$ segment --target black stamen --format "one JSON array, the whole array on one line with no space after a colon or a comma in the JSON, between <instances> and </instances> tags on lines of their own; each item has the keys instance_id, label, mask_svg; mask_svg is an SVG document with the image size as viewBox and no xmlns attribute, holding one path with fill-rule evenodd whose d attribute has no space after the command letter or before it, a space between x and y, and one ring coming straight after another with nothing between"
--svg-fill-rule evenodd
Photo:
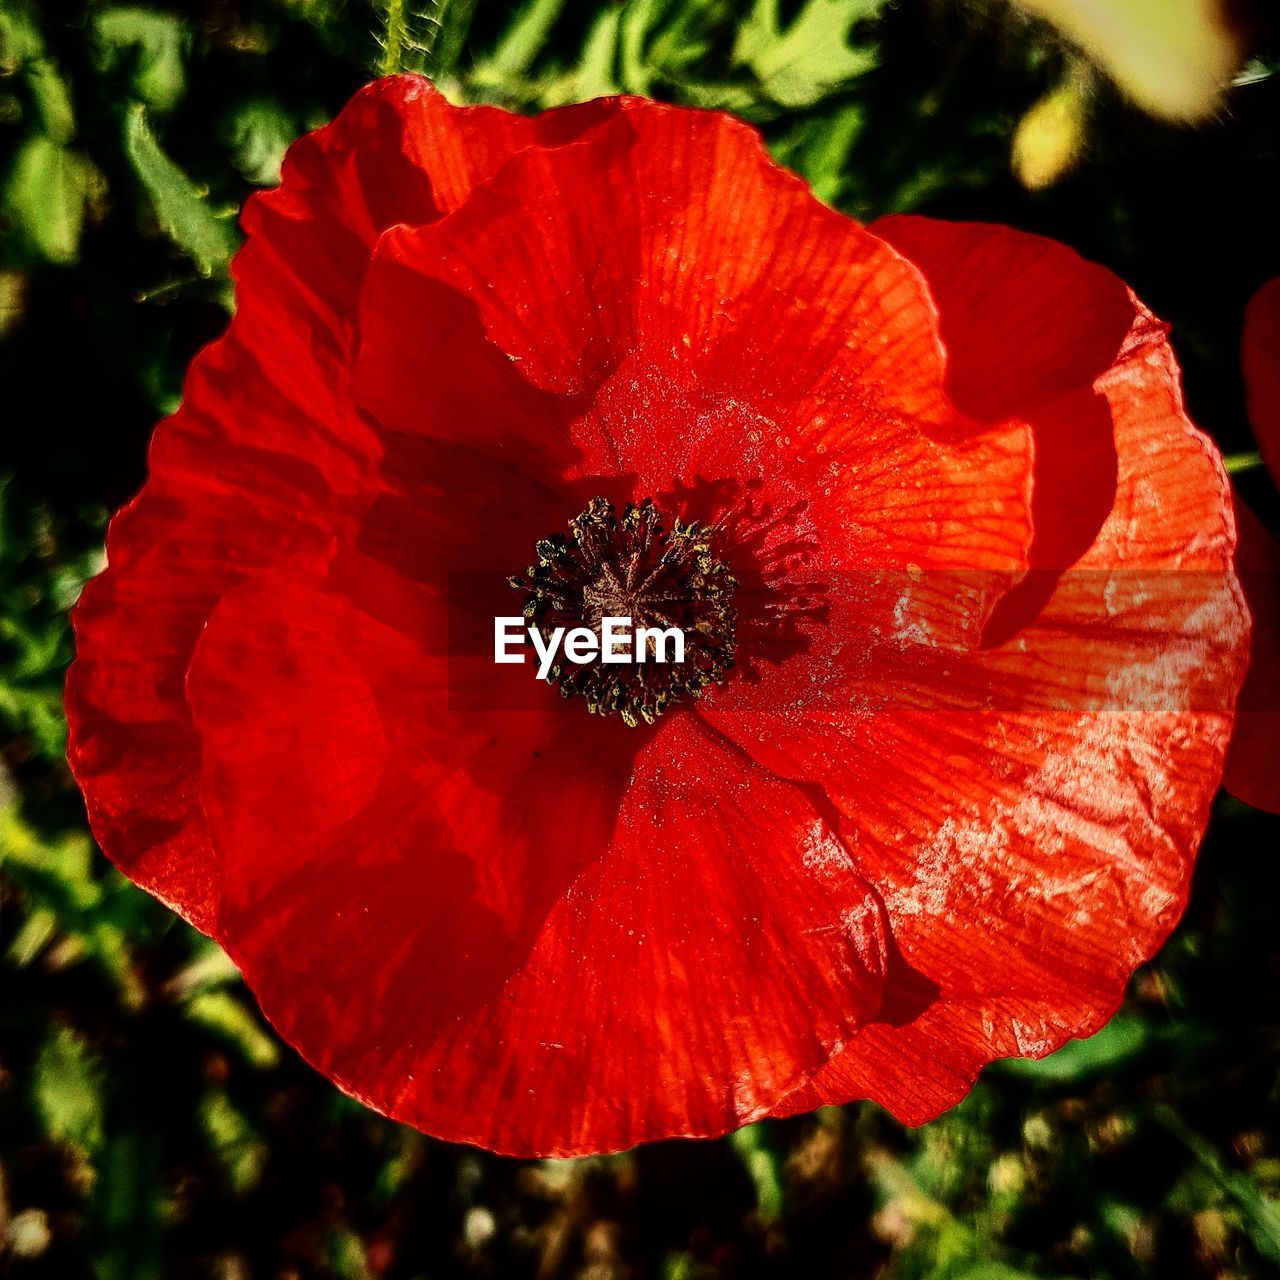
<instances>
[{"instance_id":1,"label":"black stamen","mask_svg":"<svg viewBox=\"0 0 1280 1280\"><path fill-rule=\"evenodd\" d=\"M680 628L684 634L684 661L604 663L601 657L580 665L560 658L547 675L550 683L558 683L563 697L582 696L592 714L618 714L630 726L653 722L671 703L699 698L708 684L720 682L734 662L736 613L732 601L738 583L711 550L711 529L677 520L665 531L661 516L650 498L625 508L619 520L610 501L596 497L569 525L570 537L555 535L535 543L537 561L509 583L526 594L523 616L549 641L556 628L587 627L600 637L604 617L630 617L632 628Z\"/></svg>"}]
</instances>

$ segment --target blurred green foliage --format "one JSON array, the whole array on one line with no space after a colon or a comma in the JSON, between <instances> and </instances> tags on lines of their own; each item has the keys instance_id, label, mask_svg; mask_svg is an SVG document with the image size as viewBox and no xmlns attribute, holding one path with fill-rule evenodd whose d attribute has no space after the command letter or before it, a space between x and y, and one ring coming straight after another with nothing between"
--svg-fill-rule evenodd
<instances>
[{"instance_id":1,"label":"blurred green foliage","mask_svg":"<svg viewBox=\"0 0 1280 1280\"><path fill-rule=\"evenodd\" d=\"M526 110L620 90L732 110L761 125L772 148L827 200L862 218L901 209L1001 221L1055 235L1118 270L1173 325L1192 411L1229 452L1252 450L1236 365L1240 314L1252 289L1280 270L1279 87L1264 49L1221 120L1194 132L1154 124L1128 108L1041 27L978 0L529 0L518 6L487 0L202 0L178 5L0 0L0 1028L0 1275L52 1278L570 1276L592 1277L879 1276L910 1280L1269 1276L1280 1269L1280 1128L1276 822L1225 800L1214 817L1187 918L1106 1031L1043 1060L995 1066L961 1107L914 1133L867 1104L751 1128L721 1143L666 1144L581 1162L515 1162L431 1141L347 1101L278 1044L222 953L116 874L95 850L65 764L60 682L72 651L66 611L100 561L106 516L142 483L149 430L176 403L186 362L225 323L237 209L251 189L275 182L287 142L330 117L361 82L382 67L422 68L454 96ZM1079 87L1081 150L1037 192L1024 189L1011 172L1011 138L1020 119L1067 81ZM1280 505L1260 470L1239 477L1245 493L1274 528Z\"/></svg>"}]
</instances>

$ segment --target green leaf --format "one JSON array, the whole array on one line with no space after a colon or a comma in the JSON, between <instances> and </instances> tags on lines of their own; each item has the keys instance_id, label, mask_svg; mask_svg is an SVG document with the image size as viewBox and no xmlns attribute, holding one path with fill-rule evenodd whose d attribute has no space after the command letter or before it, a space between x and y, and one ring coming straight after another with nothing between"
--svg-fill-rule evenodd
<instances>
[{"instance_id":1,"label":"green leaf","mask_svg":"<svg viewBox=\"0 0 1280 1280\"><path fill-rule=\"evenodd\" d=\"M132 83L134 93L143 101L158 111L169 110L182 97L186 86L184 61L190 46L191 34L185 22L176 15L135 7L118 7L105 10L96 18L95 29L102 46L103 61L109 65L129 50L136 50L137 57Z\"/></svg>"},{"instance_id":2,"label":"green leaf","mask_svg":"<svg viewBox=\"0 0 1280 1280\"><path fill-rule=\"evenodd\" d=\"M0 718L28 733L46 759L60 759L66 754L66 727L61 694L55 689L25 688L15 684L0 673Z\"/></svg>"},{"instance_id":3,"label":"green leaf","mask_svg":"<svg viewBox=\"0 0 1280 1280\"><path fill-rule=\"evenodd\" d=\"M201 935L194 935L192 941L192 959L167 983L167 992L176 999L185 999L195 994L238 983L240 979L239 971L223 949L212 940Z\"/></svg>"},{"instance_id":4,"label":"green leaf","mask_svg":"<svg viewBox=\"0 0 1280 1280\"><path fill-rule=\"evenodd\" d=\"M94 1240L93 1268L98 1280L159 1280L166 1274L163 1259L163 1128L145 1124L143 1115L129 1115L129 1122L115 1126L100 1164L111 1174L101 1179L101 1188L91 1201L87 1234ZM142 1108L141 1098L132 1101L130 1111Z\"/></svg>"},{"instance_id":5,"label":"green leaf","mask_svg":"<svg viewBox=\"0 0 1280 1280\"><path fill-rule=\"evenodd\" d=\"M103 1112L103 1082L100 1064L77 1035L68 1028L60 1027L54 1030L41 1047L34 1072L33 1100L46 1132L55 1140L70 1143L92 1156L100 1150L104 1137Z\"/></svg>"},{"instance_id":6,"label":"green leaf","mask_svg":"<svg viewBox=\"0 0 1280 1280\"><path fill-rule=\"evenodd\" d=\"M1264 464L1261 453L1257 450L1226 455L1222 459L1224 468L1229 475L1241 474L1260 467Z\"/></svg>"},{"instance_id":7,"label":"green leaf","mask_svg":"<svg viewBox=\"0 0 1280 1280\"><path fill-rule=\"evenodd\" d=\"M780 0L758 0L739 32L733 58L753 71L765 93L781 106L795 109L814 105L836 87L876 66L876 53L863 47L853 48L849 42L855 24L878 15L886 0L809 0L785 31L781 28Z\"/></svg>"},{"instance_id":8,"label":"green leaf","mask_svg":"<svg viewBox=\"0 0 1280 1280\"><path fill-rule=\"evenodd\" d=\"M0 867L10 874L19 870L22 883L34 885L60 914L90 910L101 902L102 889L92 876L93 844L86 833L76 830L53 840L44 840L23 821L16 804L0 808Z\"/></svg>"},{"instance_id":9,"label":"green leaf","mask_svg":"<svg viewBox=\"0 0 1280 1280\"><path fill-rule=\"evenodd\" d=\"M70 87L47 52L42 37L28 16L19 12L0 12L0 63L6 72L12 68L20 68L25 78L45 134L55 143L66 144L75 134L75 120Z\"/></svg>"},{"instance_id":10,"label":"green leaf","mask_svg":"<svg viewBox=\"0 0 1280 1280\"><path fill-rule=\"evenodd\" d=\"M26 67L27 81L46 133L51 140L65 144L75 136L75 119L69 87L51 60L41 57L30 61Z\"/></svg>"},{"instance_id":11,"label":"green leaf","mask_svg":"<svg viewBox=\"0 0 1280 1280\"><path fill-rule=\"evenodd\" d=\"M37 134L29 139L19 152L7 184L6 202L16 221L34 247L50 262L65 264L77 259L87 202L101 183L96 170L87 159L43 134Z\"/></svg>"},{"instance_id":12,"label":"green leaf","mask_svg":"<svg viewBox=\"0 0 1280 1280\"><path fill-rule=\"evenodd\" d=\"M331 1270L342 1280L371 1280L371 1274L367 1264L365 1248L359 1236L348 1227L335 1227L330 1234L327 1251Z\"/></svg>"},{"instance_id":13,"label":"green leaf","mask_svg":"<svg viewBox=\"0 0 1280 1280\"><path fill-rule=\"evenodd\" d=\"M260 1180L268 1158L268 1148L243 1114L235 1108L225 1093L219 1091L207 1094L201 1099L199 1119L209 1143L221 1162L234 1191L241 1194L253 1189Z\"/></svg>"},{"instance_id":14,"label":"green leaf","mask_svg":"<svg viewBox=\"0 0 1280 1280\"><path fill-rule=\"evenodd\" d=\"M260 99L247 102L238 108L231 120L230 135L235 152L235 163L247 179L256 186L273 186L279 183L283 158L288 146L299 133L299 128L288 111L275 102Z\"/></svg>"},{"instance_id":15,"label":"green leaf","mask_svg":"<svg viewBox=\"0 0 1280 1280\"><path fill-rule=\"evenodd\" d=\"M461 62L479 0L433 0L432 9L434 32L429 47L425 69L438 79L449 76Z\"/></svg>"},{"instance_id":16,"label":"green leaf","mask_svg":"<svg viewBox=\"0 0 1280 1280\"><path fill-rule=\"evenodd\" d=\"M566 0L531 0L520 12L489 60L492 71L500 79L526 74L546 43L551 29L564 10Z\"/></svg>"},{"instance_id":17,"label":"green leaf","mask_svg":"<svg viewBox=\"0 0 1280 1280\"><path fill-rule=\"evenodd\" d=\"M128 113L125 136L126 153L139 179L149 194L159 223L170 239L192 259L200 273L207 277L225 274L238 240L233 224L210 207L206 192L199 189L163 152L150 129L143 105L135 104Z\"/></svg>"},{"instance_id":18,"label":"green leaf","mask_svg":"<svg viewBox=\"0 0 1280 1280\"><path fill-rule=\"evenodd\" d=\"M693 1280L698 1274L698 1263L693 1255L685 1251L669 1253L663 1260L661 1274L663 1280Z\"/></svg>"},{"instance_id":19,"label":"green leaf","mask_svg":"<svg viewBox=\"0 0 1280 1280\"><path fill-rule=\"evenodd\" d=\"M25 968L50 944L57 934L58 918L53 911L38 909L31 912L19 926L6 952L6 957L15 968Z\"/></svg>"},{"instance_id":20,"label":"green leaf","mask_svg":"<svg viewBox=\"0 0 1280 1280\"><path fill-rule=\"evenodd\" d=\"M1207 1141L1192 1129L1169 1107L1159 1106L1153 1112L1156 1119L1180 1139L1190 1151L1204 1171L1235 1205L1248 1235L1260 1255L1275 1265L1280 1265L1280 1203L1265 1196L1247 1173L1229 1167L1219 1152Z\"/></svg>"},{"instance_id":21,"label":"green leaf","mask_svg":"<svg viewBox=\"0 0 1280 1280\"><path fill-rule=\"evenodd\" d=\"M97 549L69 556L59 544L59 522L42 502L31 506L17 491L11 479L0 474L0 728L24 738L23 751L34 746L46 761L60 768L66 749L66 731L62 705L65 668L72 653L66 612L97 563ZM0 838L5 837L0 820Z\"/></svg>"},{"instance_id":22,"label":"green leaf","mask_svg":"<svg viewBox=\"0 0 1280 1280\"><path fill-rule=\"evenodd\" d=\"M1048 1082L1059 1083L1083 1081L1115 1070L1139 1054L1148 1044L1149 1028L1139 1019L1121 1013L1091 1038L1071 1041L1043 1059L1011 1059L1000 1062L999 1069L1003 1072Z\"/></svg>"},{"instance_id":23,"label":"green leaf","mask_svg":"<svg viewBox=\"0 0 1280 1280\"><path fill-rule=\"evenodd\" d=\"M671 0L667 7L674 9L653 36L649 53L650 60L663 70L665 76L682 87L696 74L698 64L714 58L716 72L723 74L725 60L716 51L736 29L736 19L731 30L724 20L725 14L716 11L718 6L682 3L678 0Z\"/></svg>"},{"instance_id":24,"label":"green leaf","mask_svg":"<svg viewBox=\"0 0 1280 1280\"><path fill-rule=\"evenodd\" d=\"M730 1135L729 1142L737 1154L755 1189L757 1210L760 1221L767 1225L778 1221L782 1216L784 1205L783 1183L777 1153L768 1145L766 1124L755 1124L741 1128Z\"/></svg>"},{"instance_id":25,"label":"green leaf","mask_svg":"<svg viewBox=\"0 0 1280 1280\"><path fill-rule=\"evenodd\" d=\"M616 65L620 36L622 13L621 9L609 9L600 15L591 28L579 59L574 79L574 97L584 100L618 93Z\"/></svg>"},{"instance_id":26,"label":"green leaf","mask_svg":"<svg viewBox=\"0 0 1280 1280\"><path fill-rule=\"evenodd\" d=\"M186 1015L190 1020L211 1030L233 1047L252 1065L262 1068L273 1067L279 1061L279 1049L277 1043L263 1028L257 1019L231 991L214 989L198 992L186 1003Z\"/></svg>"},{"instance_id":27,"label":"green leaf","mask_svg":"<svg viewBox=\"0 0 1280 1280\"><path fill-rule=\"evenodd\" d=\"M406 72L422 72L426 70L439 35L445 11L452 7L449 0L425 0L421 3L412 3L408 0L377 0L376 6L383 15L383 29L380 39L382 57L378 70L383 76Z\"/></svg>"},{"instance_id":28,"label":"green leaf","mask_svg":"<svg viewBox=\"0 0 1280 1280\"><path fill-rule=\"evenodd\" d=\"M619 59L621 80L624 91L642 94L649 93L656 69L647 57L647 47L653 32L664 16L667 6L666 0L631 0L622 11L619 48Z\"/></svg>"},{"instance_id":29,"label":"green leaf","mask_svg":"<svg viewBox=\"0 0 1280 1280\"><path fill-rule=\"evenodd\" d=\"M773 144L772 149L779 162L799 172L810 184L818 198L829 204L836 205L849 187L848 156L861 133L865 119L863 108L859 103L851 103L831 112L808 117Z\"/></svg>"},{"instance_id":30,"label":"green leaf","mask_svg":"<svg viewBox=\"0 0 1280 1280\"><path fill-rule=\"evenodd\" d=\"M1002 1262L982 1262L954 1274L953 1280L1044 1280L1044 1278L1030 1272L1024 1271Z\"/></svg>"}]
</instances>

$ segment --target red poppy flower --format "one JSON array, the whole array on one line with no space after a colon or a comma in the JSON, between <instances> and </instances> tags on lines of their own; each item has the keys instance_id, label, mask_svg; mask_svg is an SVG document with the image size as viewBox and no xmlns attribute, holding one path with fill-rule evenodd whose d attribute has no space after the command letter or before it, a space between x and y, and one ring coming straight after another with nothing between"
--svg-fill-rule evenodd
<instances>
[{"instance_id":1,"label":"red poppy flower","mask_svg":"<svg viewBox=\"0 0 1280 1280\"><path fill-rule=\"evenodd\" d=\"M1280 738L1280 546L1247 506L1237 496L1236 513L1239 536L1236 561L1253 620L1251 665L1240 699L1239 712L1227 762L1224 786L1234 795L1256 807L1280 814L1280 771L1277 767L1275 745ZM1275 482L1280 486L1280 281L1280 277L1265 284L1252 299L1246 312L1242 343L1242 364L1249 416L1264 460Z\"/></svg>"},{"instance_id":2,"label":"red poppy flower","mask_svg":"<svg viewBox=\"0 0 1280 1280\"><path fill-rule=\"evenodd\" d=\"M1226 479L1214 450L1185 417L1165 332L1114 277L1053 244L1004 229L895 218L868 230L824 207L768 158L754 132L724 116L620 98L521 119L489 108L452 109L420 78L372 84L328 127L293 146L280 190L250 201L231 329L193 363L182 409L156 432L147 487L111 526L107 570L88 587L75 615L79 654L68 684L73 760L100 843L125 872L225 944L281 1034L352 1095L431 1133L515 1153L580 1154L670 1135L716 1134L767 1114L867 1095L914 1123L950 1105L995 1056L1043 1052L1100 1026L1181 912L1195 850L1220 774L1247 645ZM552 687L492 658L493 618L524 611L538 628L572 615L592 626L619 608L682 626L692 648L680 673L560 666Z\"/></svg>"}]
</instances>

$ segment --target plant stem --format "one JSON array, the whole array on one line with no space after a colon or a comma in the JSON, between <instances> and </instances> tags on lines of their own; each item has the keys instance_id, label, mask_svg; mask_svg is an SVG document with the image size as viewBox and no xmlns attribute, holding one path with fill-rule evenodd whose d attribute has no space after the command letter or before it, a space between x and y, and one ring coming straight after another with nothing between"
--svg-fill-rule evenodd
<instances>
[{"instance_id":1,"label":"plant stem","mask_svg":"<svg viewBox=\"0 0 1280 1280\"><path fill-rule=\"evenodd\" d=\"M1224 467L1228 474L1233 475L1254 469L1262 464L1262 458L1259 451L1248 452L1226 455L1223 459Z\"/></svg>"},{"instance_id":2,"label":"plant stem","mask_svg":"<svg viewBox=\"0 0 1280 1280\"><path fill-rule=\"evenodd\" d=\"M385 40L381 70L383 75L393 75L403 69L402 61L406 35L406 0L386 0Z\"/></svg>"}]
</instances>

